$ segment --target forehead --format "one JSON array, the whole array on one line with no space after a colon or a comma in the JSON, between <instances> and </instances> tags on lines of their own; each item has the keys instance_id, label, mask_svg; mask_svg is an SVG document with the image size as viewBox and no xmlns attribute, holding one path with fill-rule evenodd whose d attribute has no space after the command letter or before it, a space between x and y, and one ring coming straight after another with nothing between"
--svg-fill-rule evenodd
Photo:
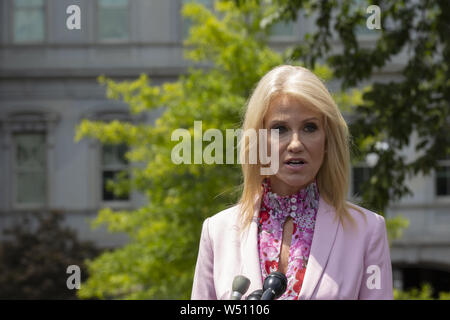
<instances>
[{"instance_id":1,"label":"forehead","mask_svg":"<svg viewBox=\"0 0 450 320\"><path fill-rule=\"evenodd\" d=\"M322 118L321 113L315 110L298 100L292 97L286 95L282 95L273 99L270 104L264 119L266 121L274 119L283 119L290 118L288 119L296 118L303 119L307 118L316 117L320 120Z\"/></svg>"}]
</instances>

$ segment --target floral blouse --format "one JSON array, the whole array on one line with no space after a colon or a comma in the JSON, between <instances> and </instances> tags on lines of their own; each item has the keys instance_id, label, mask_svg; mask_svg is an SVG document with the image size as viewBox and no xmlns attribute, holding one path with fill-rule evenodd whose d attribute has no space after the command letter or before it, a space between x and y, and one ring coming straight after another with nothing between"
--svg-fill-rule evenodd
<instances>
[{"instance_id":1,"label":"floral blouse","mask_svg":"<svg viewBox=\"0 0 450 320\"><path fill-rule=\"evenodd\" d=\"M259 255L263 281L273 271L277 271L282 241L284 223L287 217L291 216L293 220L293 233L291 242L286 276L288 280L287 289L279 299L286 299L297 300L299 295L305 273L310 252L319 200L319 194L316 179L307 186L296 193L288 196L279 196L271 190L270 180L266 177L263 182L263 196L259 214L258 245Z\"/></svg>"}]
</instances>

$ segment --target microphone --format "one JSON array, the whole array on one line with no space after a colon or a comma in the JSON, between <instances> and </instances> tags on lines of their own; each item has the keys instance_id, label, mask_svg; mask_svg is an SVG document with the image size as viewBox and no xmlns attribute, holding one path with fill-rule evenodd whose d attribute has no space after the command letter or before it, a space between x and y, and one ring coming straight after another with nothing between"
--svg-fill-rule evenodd
<instances>
[{"instance_id":1,"label":"microphone","mask_svg":"<svg viewBox=\"0 0 450 320\"><path fill-rule=\"evenodd\" d=\"M230 298L232 300L240 300L242 296L242 295L246 293L250 285L250 280L246 277L241 275L237 275L234 279L232 285L232 292Z\"/></svg>"},{"instance_id":2,"label":"microphone","mask_svg":"<svg viewBox=\"0 0 450 320\"><path fill-rule=\"evenodd\" d=\"M249 295L248 295L246 300L261 300L261 297L263 293L263 290L259 289L257 290L256 290Z\"/></svg>"},{"instance_id":3,"label":"microphone","mask_svg":"<svg viewBox=\"0 0 450 320\"><path fill-rule=\"evenodd\" d=\"M263 293L260 300L274 300L278 298L286 291L287 287L287 278L283 273L275 271L270 273L264 281L263 288Z\"/></svg>"}]
</instances>

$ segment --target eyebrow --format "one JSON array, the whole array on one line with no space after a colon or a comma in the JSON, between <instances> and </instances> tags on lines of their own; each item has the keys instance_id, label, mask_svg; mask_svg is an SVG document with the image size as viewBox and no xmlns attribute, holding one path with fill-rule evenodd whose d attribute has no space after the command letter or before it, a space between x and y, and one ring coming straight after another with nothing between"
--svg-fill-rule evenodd
<instances>
[{"instance_id":1,"label":"eyebrow","mask_svg":"<svg viewBox=\"0 0 450 320\"><path fill-rule=\"evenodd\" d=\"M313 117L309 118L302 120L302 123L304 123L311 120L315 120L319 121L320 120L316 117ZM272 123L276 123L274 122L283 124L288 123L284 120L279 120L275 119L270 122Z\"/></svg>"}]
</instances>

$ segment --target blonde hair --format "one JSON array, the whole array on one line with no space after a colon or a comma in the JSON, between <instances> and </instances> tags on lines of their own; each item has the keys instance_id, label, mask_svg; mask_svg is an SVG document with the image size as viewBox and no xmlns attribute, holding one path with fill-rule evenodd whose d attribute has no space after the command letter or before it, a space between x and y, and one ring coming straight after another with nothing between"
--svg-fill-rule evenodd
<instances>
[{"instance_id":1,"label":"blonde hair","mask_svg":"<svg viewBox=\"0 0 450 320\"><path fill-rule=\"evenodd\" d=\"M324 116L324 125L326 137L326 151L322 165L317 174L316 179L321 197L336 210L336 216L344 226L344 221L347 220L355 227L355 222L348 210L351 206L365 216L360 209L345 200L349 189L350 154L349 143L349 131L346 122L329 92L323 83L314 73L307 69L299 66L281 65L268 72L258 83L248 101L242 128L243 132L262 129L264 118L272 100L281 95L287 95L296 99ZM249 150L252 146L248 142L244 135L240 142L240 157L243 174L243 185L241 198L238 203L241 209L241 230L245 229L250 226L253 216L257 199L262 193L261 185L264 178L260 173L260 164L254 164L246 163L245 159L249 159Z\"/></svg>"}]
</instances>

